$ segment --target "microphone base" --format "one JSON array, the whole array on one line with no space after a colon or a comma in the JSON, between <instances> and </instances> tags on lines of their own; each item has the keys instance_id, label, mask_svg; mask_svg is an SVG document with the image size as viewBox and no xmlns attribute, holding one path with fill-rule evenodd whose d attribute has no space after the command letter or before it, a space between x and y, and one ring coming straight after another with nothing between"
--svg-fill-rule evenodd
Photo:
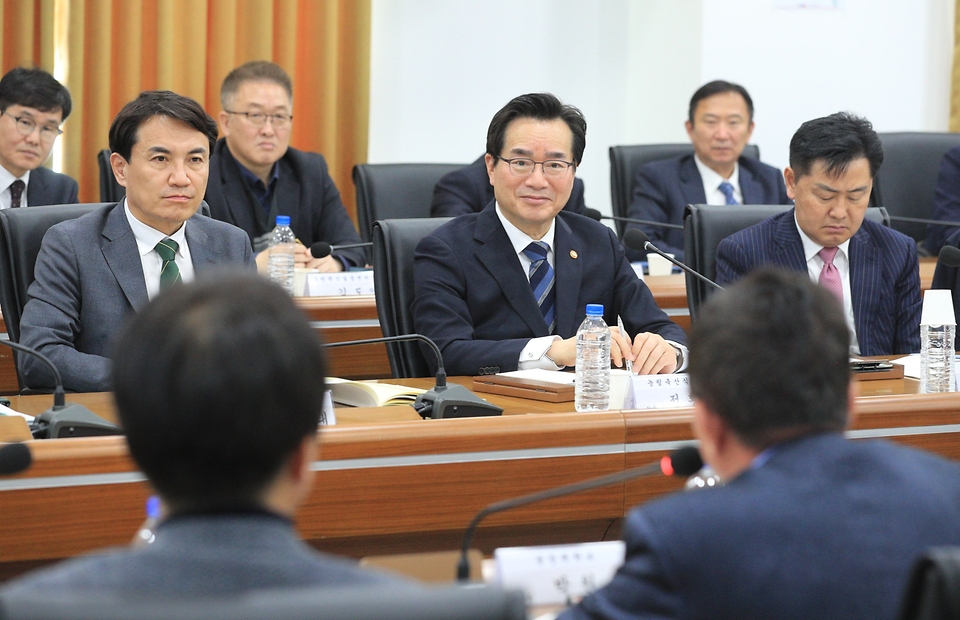
<instances>
[{"instance_id":1,"label":"microphone base","mask_svg":"<svg viewBox=\"0 0 960 620\"><path fill-rule=\"evenodd\" d=\"M37 416L32 429L32 433L35 439L102 436L123 434L122 428L96 415L85 406L77 404L68 404L60 408L52 408Z\"/></svg>"},{"instance_id":2,"label":"microphone base","mask_svg":"<svg viewBox=\"0 0 960 620\"><path fill-rule=\"evenodd\" d=\"M453 384L441 387L437 387L419 396L415 402L414 407L422 417L435 419L446 418L459 418L503 415L503 409L475 395L462 385Z\"/></svg>"}]
</instances>

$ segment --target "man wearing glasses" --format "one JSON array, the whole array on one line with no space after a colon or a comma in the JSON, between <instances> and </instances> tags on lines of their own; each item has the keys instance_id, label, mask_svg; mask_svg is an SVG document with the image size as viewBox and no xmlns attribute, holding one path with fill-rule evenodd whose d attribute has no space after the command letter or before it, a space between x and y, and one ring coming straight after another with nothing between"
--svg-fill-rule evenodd
<instances>
[{"instance_id":1,"label":"man wearing glasses","mask_svg":"<svg viewBox=\"0 0 960 620\"><path fill-rule=\"evenodd\" d=\"M37 68L31 69L19 67L10 71L0 79L0 191L0 208L8 208L77 203L78 183L71 177L48 170L41 166L49 157L56 138L62 133L60 126L70 113L72 105L69 91L47 72Z\"/></svg>"},{"instance_id":2,"label":"man wearing glasses","mask_svg":"<svg viewBox=\"0 0 960 620\"><path fill-rule=\"evenodd\" d=\"M603 304L608 325L617 325L618 314L622 318L627 334L614 333L610 354L617 367L630 360L635 371L644 374L671 373L683 365L685 334L656 305L649 290L631 268L613 231L600 223L561 209L568 201L585 145L586 121L578 108L563 104L551 93L520 95L495 114L488 130L485 163L495 198L482 212L459 216L422 240L416 249L414 270L416 295L413 307L417 331L435 340L441 350L447 372L452 375L474 375L530 368L556 369L576 365L576 330L584 318L586 304Z\"/></svg>"},{"instance_id":3,"label":"man wearing glasses","mask_svg":"<svg viewBox=\"0 0 960 620\"><path fill-rule=\"evenodd\" d=\"M222 82L219 124L222 138L216 143L210 165L210 178L205 197L214 218L230 223L244 230L249 236L261 270L266 270L268 241L278 215L289 215L292 229L301 243L297 246L296 265L331 272L366 264L366 255L362 248L340 250L322 258L312 258L307 248L314 242L323 241L336 245L362 242L341 201L340 194L329 174L323 155L300 151L289 146L292 124L292 83L285 71L273 62L251 61L231 71Z\"/></svg>"}]
</instances>

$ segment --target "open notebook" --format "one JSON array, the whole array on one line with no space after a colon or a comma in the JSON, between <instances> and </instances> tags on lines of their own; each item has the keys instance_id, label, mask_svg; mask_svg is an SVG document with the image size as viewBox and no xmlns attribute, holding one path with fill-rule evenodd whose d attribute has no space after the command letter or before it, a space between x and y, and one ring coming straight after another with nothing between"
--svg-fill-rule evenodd
<instances>
[{"instance_id":1,"label":"open notebook","mask_svg":"<svg viewBox=\"0 0 960 620\"><path fill-rule=\"evenodd\" d=\"M402 405L412 405L418 396L427 390L388 383L380 383L373 381L353 381L331 377L326 377L327 388L332 392L333 401L338 404L359 407L372 407Z\"/></svg>"}]
</instances>

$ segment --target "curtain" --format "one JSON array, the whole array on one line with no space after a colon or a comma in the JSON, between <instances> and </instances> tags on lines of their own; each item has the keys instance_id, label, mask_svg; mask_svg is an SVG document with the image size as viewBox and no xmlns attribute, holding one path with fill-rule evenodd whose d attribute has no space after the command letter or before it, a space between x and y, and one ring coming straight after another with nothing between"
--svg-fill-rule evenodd
<instances>
[{"instance_id":1,"label":"curtain","mask_svg":"<svg viewBox=\"0 0 960 620\"><path fill-rule=\"evenodd\" d=\"M953 60L951 82L951 95L949 129L952 132L960 132L960 0L956 0L955 12Z\"/></svg>"},{"instance_id":2,"label":"curtain","mask_svg":"<svg viewBox=\"0 0 960 620\"><path fill-rule=\"evenodd\" d=\"M352 165L366 161L369 100L370 0L3 0L0 25L3 72L17 65L37 65L64 79L75 104L62 135L63 171L79 181L81 202L100 201L96 154L107 146L108 126L121 107L143 90L168 89L198 100L215 119L220 111L219 86L228 71L249 60L269 59L283 67L294 81L292 147L324 154L349 212L356 221L354 192L351 176Z\"/></svg>"}]
</instances>

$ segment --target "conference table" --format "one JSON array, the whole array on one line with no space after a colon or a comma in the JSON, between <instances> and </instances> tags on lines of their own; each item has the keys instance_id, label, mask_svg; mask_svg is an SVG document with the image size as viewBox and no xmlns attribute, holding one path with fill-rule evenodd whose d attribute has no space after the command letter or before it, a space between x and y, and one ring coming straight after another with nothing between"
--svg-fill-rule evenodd
<instances>
[{"instance_id":1,"label":"conference table","mask_svg":"<svg viewBox=\"0 0 960 620\"><path fill-rule=\"evenodd\" d=\"M483 395L506 409L503 416L465 419L421 420L410 406L369 409L337 408L338 425L321 428L314 489L295 517L300 536L320 550L356 557L394 553L456 549L470 517L489 503L646 464L691 441L691 408L576 413L571 402L556 404L503 396ZM25 473L0 479L0 580L50 562L106 546L127 544L144 518L144 504L150 488L129 458L123 436L31 441L35 464ZM621 520L631 507L681 487L683 480L652 476L492 516L480 527L474 545L487 554L502 546L598 541L618 538ZM960 460L960 394L917 395L917 381L903 379L861 382L850 433L853 438L885 437ZM114 415L110 394L80 394L67 397L110 419ZM50 406L50 396L13 396L12 407L26 413L39 413ZM426 389L430 379L396 380ZM472 378L452 379L471 388Z\"/></svg>"}]
</instances>

